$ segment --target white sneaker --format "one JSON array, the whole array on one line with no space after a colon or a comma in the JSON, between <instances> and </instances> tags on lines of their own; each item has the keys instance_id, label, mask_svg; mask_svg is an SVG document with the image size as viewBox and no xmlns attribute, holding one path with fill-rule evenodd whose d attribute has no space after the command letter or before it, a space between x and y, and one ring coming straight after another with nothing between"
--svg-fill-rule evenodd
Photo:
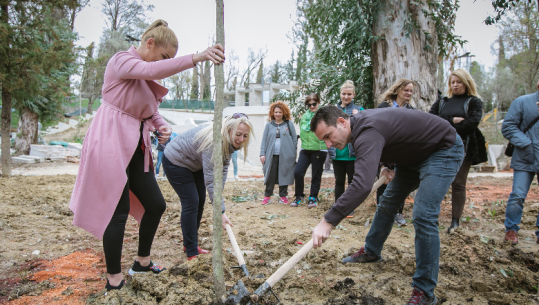
<instances>
[{"instance_id":1,"label":"white sneaker","mask_svg":"<svg viewBox=\"0 0 539 305\"><path fill-rule=\"evenodd\" d=\"M403 215L399 213L397 213L394 220L395 224L399 226L406 226L407 224L407 223Z\"/></svg>"},{"instance_id":2,"label":"white sneaker","mask_svg":"<svg viewBox=\"0 0 539 305\"><path fill-rule=\"evenodd\" d=\"M239 180L239 178L236 174L234 177L235 180Z\"/></svg>"}]
</instances>

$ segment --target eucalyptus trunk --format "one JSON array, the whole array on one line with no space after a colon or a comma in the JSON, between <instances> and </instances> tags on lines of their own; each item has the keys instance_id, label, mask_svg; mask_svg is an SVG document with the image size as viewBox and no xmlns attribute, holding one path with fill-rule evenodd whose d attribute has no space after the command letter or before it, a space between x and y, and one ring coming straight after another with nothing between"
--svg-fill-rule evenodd
<instances>
[{"instance_id":1,"label":"eucalyptus trunk","mask_svg":"<svg viewBox=\"0 0 539 305\"><path fill-rule=\"evenodd\" d=\"M11 175L11 163L12 165L10 148L11 144L10 138L11 124L11 111L12 103L11 94L6 87L2 87L2 101L1 124L1 154L2 176L6 177Z\"/></svg>"},{"instance_id":2,"label":"eucalyptus trunk","mask_svg":"<svg viewBox=\"0 0 539 305\"><path fill-rule=\"evenodd\" d=\"M224 77L223 64L219 65L214 65L216 81L216 98L214 114L213 134L214 144L213 158L214 162L214 177L213 220L213 237L212 260L215 295L217 300L224 300L225 294L225 288L222 253L222 237L223 233L222 226L222 208L220 203L222 202L223 180L223 157L222 153L223 141L221 130L222 130L222 118L224 99ZM223 0L216 0L216 24L217 42L225 47L224 32L224 5Z\"/></svg>"},{"instance_id":3,"label":"eucalyptus trunk","mask_svg":"<svg viewBox=\"0 0 539 305\"><path fill-rule=\"evenodd\" d=\"M427 3L395 0L385 0L373 24L373 35L382 38L373 43L372 56L374 83L373 93L376 99L396 81L401 78L411 79L416 82L412 99L415 107L424 111L428 111L437 98L437 71L438 57L437 36L434 22L424 15L423 10L430 11ZM428 33L428 39L424 33Z\"/></svg>"},{"instance_id":4,"label":"eucalyptus trunk","mask_svg":"<svg viewBox=\"0 0 539 305\"><path fill-rule=\"evenodd\" d=\"M38 140L38 122L39 118L38 114L32 111L28 107L23 107L21 111L20 116L18 130L18 135L15 146L17 152L27 155L30 153L31 144L37 144Z\"/></svg>"}]
</instances>

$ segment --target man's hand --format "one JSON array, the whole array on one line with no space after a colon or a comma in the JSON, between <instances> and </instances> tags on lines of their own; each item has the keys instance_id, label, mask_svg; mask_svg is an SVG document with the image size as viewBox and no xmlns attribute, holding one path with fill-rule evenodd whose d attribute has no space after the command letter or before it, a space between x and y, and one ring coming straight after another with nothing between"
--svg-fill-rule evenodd
<instances>
[{"instance_id":1,"label":"man's hand","mask_svg":"<svg viewBox=\"0 0 539 305\"><path fill-rule=\"evenodd\" d=\"M222 216L222 225L224 230L226 231L226 224L228 224L232 227L233 226L229 219L226 215L226 214L223 213Z\"/></svg>"},{"instance_id":2,"label":"man's hand","mask_svg":"<svg viewBox=\"0 0 539 305\"><path fill-rule=\"evenodd\" d=\"M322 220L314 229L312 235L313 243L313 247L316 248L322 246L322 244L330 235L333 228L333 225L332 225L324 220L326 219L322 219Z\"/></svg>"},{"instance_id":3,"label":"man's hand","mask_svg":"<svg viewBox=\"0 0 539 305\"><path fill-rule=\"evenodd\" d=\"M381 170L381 175L383 175L387 177L387 181L384 183L387 184L395 177L395 172L387 167L383 166Z\"/></svg>"},{"instance_id":4,"label":"man's hand","mask_svg":"<svg viewBox=\"0 0 539 305\"><path fill-rule=\"evenodd\" d=\"M161 144L163 144L168 141L172 132L172 130L170 126L166 125L159 127L159 133L162 135L158 137L160 145Z\"/></svg>"},{"instance_id":5,"label":"man's hand","mask_svg":"<svg viewBox=\"0 0 539 305\"><path fill-rule=\"evenodd\" d=\"M260 156L261 163L264 164L265 162L266 157L264 156Z\"/></svg>"},{"instance_id":6,"label":"man's hand","mask_svg":"<svg viewBox=\"0 0 539 305\"><path fill-rule=\"evenodd\" d=\"M453 120L453 124L457 124L463 121L465 119L461 117L454 117Z\"/></svg>"}]
</instances>

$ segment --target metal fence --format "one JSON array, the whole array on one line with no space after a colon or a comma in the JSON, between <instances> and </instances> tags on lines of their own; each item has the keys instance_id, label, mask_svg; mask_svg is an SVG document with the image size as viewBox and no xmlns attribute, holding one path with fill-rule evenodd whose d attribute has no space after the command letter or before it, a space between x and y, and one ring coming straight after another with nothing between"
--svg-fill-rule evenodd
<instances>
[{"instance_id":1,"label":"metal fence","mask_svg":"<svg viewBox=\"0 0 539 305\"><path fill-rule=\"evenodd\" d=\"M160 104L159 108L169 109L173 109L196 110L202 110L213 111L215 108L215 101L209 101L187 100L165 100Z\"/></svg>"}]
</instances>

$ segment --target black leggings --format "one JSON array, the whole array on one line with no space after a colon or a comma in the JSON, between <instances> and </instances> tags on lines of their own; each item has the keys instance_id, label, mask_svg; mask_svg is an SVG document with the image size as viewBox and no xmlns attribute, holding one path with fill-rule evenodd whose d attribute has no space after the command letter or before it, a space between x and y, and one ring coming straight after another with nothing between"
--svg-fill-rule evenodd
<instances>
[{"instance_id":1,"label":"black leggings","mask_svg":"<svg viewBox=\"0 0 539 305\"><path fill-rule=\"evenodd\" d=\"M317 197L320 189L322 173L323 173L323 167L326 160L327 152L323 151L301 150L294 172L295 184L295 197L304 197L304 179L306 171L310 164L312 164L312 178L310 192L310 197L318 198Z\"/></svg>"},{"instance_id":2,"label":"black leggings","mask_svg":"<svg viewBox=\"0 0 539 305\"><path fill-rule=\"evenodd\" d=\"M335 179L335 203L345 191L345 182L348 182L348 185L350 185L353 179L354 174L355 170L354 165L355 161L345 161L333 160L334 173Z\"/></svg>"},{"instance_id":3,"label":"black leggings","mask_svg":"<svg viewBox=\"0 0 539 305\"><path fill-rule=\"evenodd\" d=\"M278 177L279 175L279 155L273 155L272 160L271 166L266 182L264 197L268 197L272 196L275 184L279 184L279 197L287 197L288 193L288 185L280 185Z\"/></svg>"},{"instance_id":4,"label":"black leggings","mask_svg":"<svg viewBox=\"0 0 539 305\"><path fill-rule=\"evenodd\" d=\"M144 257L149 256L154 237L162 215L166 208L166 204L152 171L144 172L144 153L140 147L142 143L140 139L138 145L126 170L127 178L128 178L122 194L115 211L103 235L103 245L107 270L108 274L116 274L121 273L121 263L122 247L124 236L126 222L129 214L130 208L129 189L137 197L144 208L145 212L140 222L139 237L138 256Z\"/></svg>"},{"instance_id":5,"label":"black leggings","mask_svg":"<svg viewBox=\"0 0 539 305\"><path fill-rule=\"evenodd\" d=\"M206 191L203 170L193 172L186 168L175 165L168 160L166 156L163 156L163 168L169 182L180 198L180 202L182 207L181 216L181 225L183 236L183 244L186 248L187 256L190 257L198 254L198 232L204 209L204 205L206 198Z\"/></svg>"}]
</instances>

